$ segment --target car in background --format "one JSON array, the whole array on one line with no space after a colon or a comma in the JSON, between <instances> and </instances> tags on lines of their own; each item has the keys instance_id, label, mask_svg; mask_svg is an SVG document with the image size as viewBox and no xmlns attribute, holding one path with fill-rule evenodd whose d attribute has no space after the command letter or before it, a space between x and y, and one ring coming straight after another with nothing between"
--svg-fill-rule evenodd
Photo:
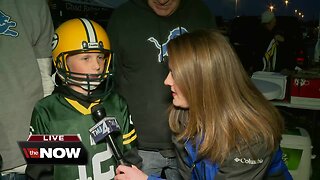
<instances>
[{"instance_id":1,"label":"car in background","mask_svg":"<svg viewBox=\"0 0 320 180\"><path fill-rule=\"evenodd\" d=\"M243 66L250 76L254 71L261 70L256 68L256 64L260 61L259 56L256 49L256 41L255 37L258 37L258 28L261 26L260 21L260 17L256 16L238 16L232 20L231 24L228 31L228 35L230 42L233 46L238 55ZM285 68L286 64L288 69L292 69L296 64L302 68L306 67L307 63L305 49L303 41L303 35L302 31L300 27L302 22L297 18L292 16L277 16L277 24L275 28L277 32L284 36L285 40L284 42L280 44L277 50L277 61L285 62L284 66Z\"/></svg>"}]
</instances>

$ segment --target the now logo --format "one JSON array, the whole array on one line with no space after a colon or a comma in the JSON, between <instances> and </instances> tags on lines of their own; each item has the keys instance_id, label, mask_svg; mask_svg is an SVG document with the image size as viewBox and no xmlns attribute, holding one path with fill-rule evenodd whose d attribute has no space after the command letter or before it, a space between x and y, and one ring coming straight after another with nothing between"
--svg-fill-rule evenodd
<instances>
[{"instance_id":1,"label":"the now logo","mask_svg":"<svg viewBox=\"0 0 320 180\"><path fill-rule=\"evenodd\" d=\"M79 158L81 150L81 148L38 148L40 149L34 148L23 148L24 156L25 154L26 158L57 158L59 159L67 157L68 158Z\"/></svg>"},{"instance_id":2,"label":"the now logo","mask_svg":"<svg viewBox=\"0 0 320 180\"><path fill-rule=\"evenodd\" d=\"M83 165L87 163L87 152L77 135L31 135L27 141L18 142L27 163L30 164L76 164Z\"/></svg>"}]
</instances>

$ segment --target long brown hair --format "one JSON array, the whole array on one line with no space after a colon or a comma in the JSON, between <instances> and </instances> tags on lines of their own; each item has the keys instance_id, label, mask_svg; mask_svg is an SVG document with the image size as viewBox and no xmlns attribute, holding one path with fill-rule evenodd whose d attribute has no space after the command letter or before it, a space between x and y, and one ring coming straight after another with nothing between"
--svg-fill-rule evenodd
<instances>
[{"instance_id":1,"label":"long brown hair","mask_svg":"<svg viewBox=\"0 0 320 180\"><path fill-rule=\"evenodd\" d=\"M175 83L179 88L187 100L189 105L189 109L182 109L174 106L170 107L169 120L170 127L180 141L181 140L200 138L201 142L198 155L209 158L211 161L222 163L231 151L235 149L239 151L246 145L259 142L263 142L271 152L278 148L284 126L283 121L279 113L273 105L263 97L263 96L256 88L247 75L234 51L224 36L215 31L203 30L199 30L194 32L184 34L170 41L168 46L169 64Z\"/></svg>"}]
</instances>

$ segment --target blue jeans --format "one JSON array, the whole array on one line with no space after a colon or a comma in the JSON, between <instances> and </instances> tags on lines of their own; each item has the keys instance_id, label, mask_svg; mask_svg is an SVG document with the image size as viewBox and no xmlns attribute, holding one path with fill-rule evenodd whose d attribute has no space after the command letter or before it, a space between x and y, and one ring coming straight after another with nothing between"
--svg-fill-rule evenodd
<instances>
[{"instance_id":1,"label":"blue jeans","mask_svg":"<svg viewBox=\"0 0 320 180\"><path fill-rule=\"evenodd\" d=\"M2 175L0 173L0 180L27 180L27 176L25 174L9 173L10 174Z\"/></svg>"},{"instance_id":2,"label":"blue jeans","mask_svg":"<svg viewBox=\"0 0 320 180\"><path fill-rule=\"evenodd\" d=\"M163 172L168 180L180 180L182 179L178 171L177 163L176 158L168 158L164 157L159 153L161 152L154 151L150 151L138 150L138 154L142 157L143 160L142 165L142 171L148 175L153 175L159 177L160 177Z\"/></svg>"}]
</instances>

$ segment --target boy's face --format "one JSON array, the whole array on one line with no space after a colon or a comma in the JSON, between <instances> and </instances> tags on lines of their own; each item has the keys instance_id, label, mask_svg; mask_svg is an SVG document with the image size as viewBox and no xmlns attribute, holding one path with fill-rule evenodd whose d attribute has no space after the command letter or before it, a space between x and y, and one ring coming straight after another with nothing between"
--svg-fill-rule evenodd
<instances>
[{"instance_id":1,"label":"boy's face","mask_svg":"<svg viewBox=\"0 0 320 180\"><path fill-rule=\"evenodd\" d=\"M99 76L94 74L99 74L103 73L105 65L105 61L104 54L102 53L83 53L74 55L67 57L67 65L70 71L74 73L88 74L92 74L93 75L88 77L90 78L99 78ZM78 92L83 94L87 94L87 91L82 88L81 87L70 84L69 87ZM84 75L73 75L73 76L81 78L86 78L86 76Z\"/></svg>"}]
</instances>

